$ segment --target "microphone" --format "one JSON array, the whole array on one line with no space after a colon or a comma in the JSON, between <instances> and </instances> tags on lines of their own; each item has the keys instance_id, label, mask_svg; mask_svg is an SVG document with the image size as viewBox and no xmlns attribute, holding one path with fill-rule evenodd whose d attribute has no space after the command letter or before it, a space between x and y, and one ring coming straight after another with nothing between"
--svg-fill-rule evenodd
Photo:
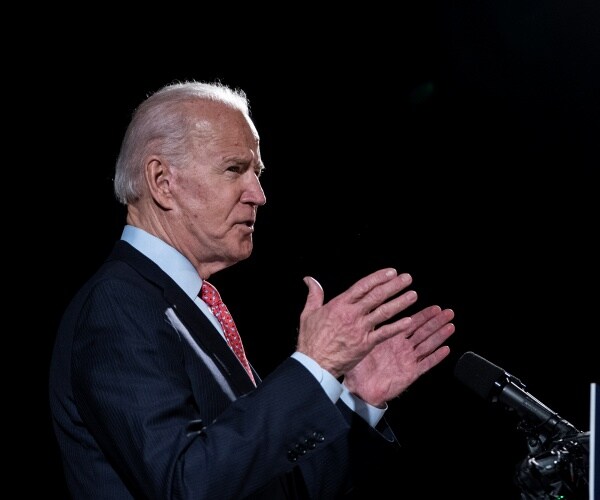
<instances>
[{"instance_id":1,"label":"microphone","mask_svg":"<svg viewBox=\"0 0 600 500\"><path fill-rule=\"evenodd\" d=\"M540 431L548 434L548 439L560 439L573 435L580 434L579 430L526 391L525 386L521 381L504 370L473 352L469 351L464 353L455 364L454 376L465 385L483 398L494 403L498 402L513 410L525 421L531 424Z\"/></svg>"}]
</instances>

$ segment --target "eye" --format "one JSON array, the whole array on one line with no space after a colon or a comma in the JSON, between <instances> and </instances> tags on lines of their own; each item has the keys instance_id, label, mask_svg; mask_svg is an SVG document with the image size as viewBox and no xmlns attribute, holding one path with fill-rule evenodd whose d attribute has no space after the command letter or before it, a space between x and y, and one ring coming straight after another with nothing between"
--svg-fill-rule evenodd
<instances>
[{"instance_id":1,"label":"eye","mask_svg":"<svg viewBox=\"0 0 600 500\"><path fill-rule=\"evenodd\" d=\"M227 171L236 173L240 173L244 170L243 169L241 166L237 165L231 165L227 167Z\"/></svg>"}]
</instances>

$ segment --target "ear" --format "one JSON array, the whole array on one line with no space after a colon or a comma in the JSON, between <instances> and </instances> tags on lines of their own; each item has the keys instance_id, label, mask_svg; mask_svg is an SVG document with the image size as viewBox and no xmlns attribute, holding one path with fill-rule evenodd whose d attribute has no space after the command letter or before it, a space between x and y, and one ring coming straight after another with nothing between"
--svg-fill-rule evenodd
<instances>
[{"instance_id":1,"label":"ear","mask_svg":"<svg viewBox=\"0 0 600 500\"><path fill-rule=\"evenodd\" d=\"M148 158L145 164L145 176L148 189L153 200L163 209L171 209L173 200L171 193L171 189L173 180L172 175L172 170L167 163L157 156L153 156Z\"/></svg>"}]
</instances>

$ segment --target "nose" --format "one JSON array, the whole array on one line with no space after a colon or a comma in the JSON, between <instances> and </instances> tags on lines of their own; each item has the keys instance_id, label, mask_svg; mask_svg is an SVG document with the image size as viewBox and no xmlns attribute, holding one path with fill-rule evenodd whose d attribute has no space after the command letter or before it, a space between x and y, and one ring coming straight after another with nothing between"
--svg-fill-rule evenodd
<instances>
[{"instance_id":1,"label":"nose","mask_svg":"<svg viewBox=\"0 0 600 500\"><path fill-rule=\"evenodd\" d=\"M262 206L266 204L266 197L258 176L253 172L248 172L248 178L247 183L243 192L241 199L242 202L258 206Z\"/></svg>"}]
</instances>

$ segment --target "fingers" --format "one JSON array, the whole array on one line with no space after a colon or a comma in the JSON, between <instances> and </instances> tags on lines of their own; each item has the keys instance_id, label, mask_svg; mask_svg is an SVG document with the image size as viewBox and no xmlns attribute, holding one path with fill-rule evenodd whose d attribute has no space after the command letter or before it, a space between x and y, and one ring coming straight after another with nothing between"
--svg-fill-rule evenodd
<instances>
[{"instance_id":1,"label":"fingers","mask_svg":"<svg viewBox=\"0 0 600 500\"><path fill-rule=\"evenodd\" d=\"M369 311L387 299L412 283L412 277L407 272L397 276L396 269L390 268L386 268L377 271L359 280L337 298L342 298L350 303L364 303L365 311Z\"/></svg>"},{"instance_id":2,"label":"fingers","mask_svg":"<svg viewBox=\"0 0 600 500\"><path fill-rule=\"evenodd\" d=\"M425 308L408 318L404 318L389 324L384 325L376 329L373 334L377 344L387 339L397 336L398 341L411 346L417 359L428 356L443 344L455 332L455 326L451 321L454 317L454 311L450 309L442 310L439 306L435 305ZM436 363L442 359L441 357Z\"/></svg>"},{"instance_id":3,"label":"fingers","mask_svg":"<svg viewBox=\"0 0 600 500\"><path fill-rule=\"evenodd\" d=\"M406 309L417 301L418 295L415 291L410 290L394 298L381 304L370 312L368 319L374 327L387 321ZM419 323L412 328L416 328L421 325ZM411 321L414 321L415 317L410 317Z\"/></svg>"},{"instance_id":4,"label":"fingers","mask_svg":"<svg viewBox=\"0 0 600 500\"><path fill-rule=\"evenodd\" d=\"M324 297L324 292L322 287L318 281L311 277L308 276L303 279L308 288L308 294L305 306L303 311L309 312L315 310L323 305Z\"/></svg>"},{"instance_id":5,"label":"fingers","mask_svg":"<svg viewBox=\"0 0 600 500\"><path fill-rule=\"evenodd\" d=\"M427 356L447 341L450 336L455 332L455 326L451 323L449 323L440 328L424 338L422 342L414 345L415 353L419 359Z\"/></svg>"},{"instance_id":6,"label":"fingers","mask_svg":"<svg viewBox=\"0 0 600 500\"><path fill-rule=\"evenodd\" d=\"M432 318L439 314L442 310L440 306L436 305L432 305L424 308L411 316L413 319L413 328L410 334L412 335L417 328L419 328Z\"/></svg>"},{"instance_id":7,"label":"fingers","mask_svg":"<svg viewBox=\"0 0 600 500\"><path fill-rule=\"evenodd\" d=\"M431 306L419 312L415 316L420 315L418 319L413 319L413 325L417 322L421 322L410 335L411 341L416 345L417 345L438 332L445 326L450 325L454 328L454 325L450 322L454 317L454 311L451 309L440 310L439 306Z\"/></svg>"},{"instance_id":8,"label":"fingers","mask_svg":"<svg viewBox=\"0 0 600 500\"><path fill-rule=\"evenodd\" d=\"M434 305L425 308L409 317L404 317L391 323L380 326L373 332L376 337L376 344L394 336L398 335L405 339L411 338L416 330L421 327L428 321L440 313L441 309L438 305ZM378 321L373 321L374 323L379 324L397 314L412 304L416 302L417 298L416 293L409 291L394 299L387 304L382 305L378 310L374 311L372 315L380 315L384 318L378 318Z\"/></svg>"},{"instance_id":9,"label":"fingers","mask_svg":"<svg viewBox=\"0 0 600 500\"><path fill-rule=\"evenodd\" d=\"M418 367L418 377L422 376L422 375L436 366L450 354L450 349L447 345L443 345L438 348L424 357L419 360Z\"/></svg>"},{"instance_id":10,"label":"fingers","mask_svg":"<svg viewBox=\"0 0 600 500\"><path fill-rule=\"evenodd\" d=\"M417 294L413 291L409 291L396 298L392 298L412 283L412 276L407 273L397 275L395 269L387 268L375 272L359 280L346 291L333 299L332 303L344 303L354 309L356 314L363 317L368 330L372 330L380 324L395 316L417 300Z\"/></svg>"},{"instance_id":11,"label":"fingers","mask_svg":"<svg viewBox=\"0 0 600 500\"><path fill-rule=\"evenodd\" d=\"M331 307L344 308L356 317L356 321L364 325L367 331L371 331L380 324L390 319L416 301L418 297L417 292L409 291L391 300L389 300L412 283L412 276L407 273L398 275L394 268L384 268L360 279L344 292L330 300ZM322 287L314 278L308 276L303 279L309 290L305 311L310 312L322 306L324 302L324 293Z\"/></svg>"},{"instance_id":12,"label":"fingers","mask_svg":"<svg viewBox=\"0 0 600 500\"><path fill-rule=\"evenodd\" d=\"M451 321L454 317L454 312L450 309L441 310L427 321L410 336L407 340L413 344L415 355L419 361L419 369L420 373L424 373L443 360L449 354L450 350L448 346L443 345L447 340L455 331L455 326Z\"/></svg>"}]
</instances>

